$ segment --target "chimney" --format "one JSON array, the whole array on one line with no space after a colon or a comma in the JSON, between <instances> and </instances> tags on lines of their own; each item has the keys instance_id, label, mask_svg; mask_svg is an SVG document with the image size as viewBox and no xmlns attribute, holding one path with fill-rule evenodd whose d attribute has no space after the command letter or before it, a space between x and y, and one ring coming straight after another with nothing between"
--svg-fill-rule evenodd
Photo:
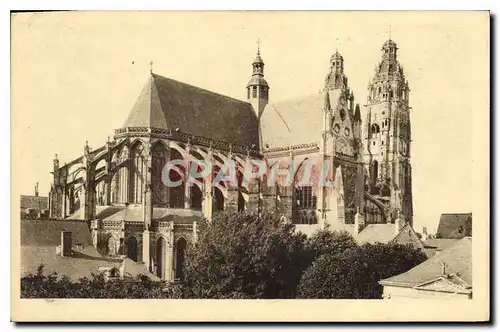
<instances>
[{"instance_id":1,"label":"chimney","mask_svg":"<svg viewBox=\"0 0 500 332\"><path fill-rule=\"evenodd\" d=\"M35 196L38 197L39 195L38 187L38 183L37 181L35 188Z\"/></svg>"},{"instance_id":2,"label":"chimney","mask_svg":"<svg viewBox=\"0 0 500 332\"><path fill-rule=\"evenodd\" d=\"M61 256L66 257L71 256L72 250L72 233L68 231L61 231Z\"/></svg>"},{"instance_id":3,"label":"chimney","mask_svg":"<svg viewBox=\"0 0 500 332\"><path fill-rule=\"evenodd\" d=\"M422 234L422 239L420 240L425 241L429 238L428 237L427 228L424 226L423 225Z\"/></svg>"},{"instance_id":4,"label":"chimney","mask_svg":"<svg viewBox=\"0 0 500 332\"><path fill-rule=\"evenodd\" d=\"M446 267L447 267L445 262L444 261L441 265L441 271L442 275L447 275L447 272Z\"/></svg>"}]
</instances>

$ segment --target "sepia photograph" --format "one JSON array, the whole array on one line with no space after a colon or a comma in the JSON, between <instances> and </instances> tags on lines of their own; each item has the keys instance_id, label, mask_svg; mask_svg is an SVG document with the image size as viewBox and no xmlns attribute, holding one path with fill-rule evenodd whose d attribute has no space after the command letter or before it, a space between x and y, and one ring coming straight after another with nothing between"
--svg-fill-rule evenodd
<instances>
[{"instance_id":1,"label":"sepia photograph","mask_svg":"<svg viewBox=\"0 0 500 332\"><path fill-rule=\"evenodd\" d=\"M11 269L13 320L55 321L90 320L196 321L200 320L285 321L364 321L489 320L489 244L490 12L402 12L324 11L126 12L72 11L11 13L12 220ZM178 314L168 308L196 308L204 308ZM112 309L102 299L120 300ZM148 309L166 308L157 317ZM104 317L104 310L117 312Z\"/></svg>"}]
</instances>

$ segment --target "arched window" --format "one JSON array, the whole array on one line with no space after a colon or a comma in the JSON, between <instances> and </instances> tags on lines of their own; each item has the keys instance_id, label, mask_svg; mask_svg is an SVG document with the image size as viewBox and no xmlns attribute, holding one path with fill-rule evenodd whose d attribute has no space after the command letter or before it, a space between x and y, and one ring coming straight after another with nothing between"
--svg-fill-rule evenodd
<instances>
[{"instance_id":1,"label":"arched window","mask_svg":"<svg viewBox=\"0 0 500 332\"><path fill-rule=\"evenodd\" d=\"M379 167L378 161L376 160L375 159L372 163L370 175L371 175L371 182L373 186L376 184L376 181L378 177Z\"/></svg>"},{"instance_id":2,"label":"arched window","mask_svg":"<svg viewBox=\"0 0 500 332\"><path fill-rule=\"evenodd\" d=\"M239 192L238 195L238 212L241 212L245 210L245 200L241 192Z\"/></svg>"},{"instance_id":3,"label":"arched window","mask_svg":"<svg viewBox=\"0 0 500 332\"><path fill-rule=\"evenodd\" d=\"M312 187L310 186L304 186L296 190L296 204L299 209L315 209L316 207L317 199L315 195L313 195Z\"/></svg>"},{"instance_id":4,"label":"arched window","mask_svg":"<svg viewBox=\"0 0 500 332\"><path fill-rule=\"evenodd\" d=\"M380 128L377 124L373 124L371 128L371 132L374 134L376 134L380 133Z\"/></svg>"},{"instance_id":5,"label":"arched window","mask_svg":"<svg viewBox=\"0 0 500 332\"><path fill-rule=\"evenodd\" d=\"M193 184L191 187L191 192L190 190L191 196L191 208L197 210L201 210L202 206L202 193L200 189L197 185Z\"/></svg>"},{"instance_id":6,"label":"arched window","mask_svg":"<svg viewBox=\"0 0 500 332\"><path fill-rule=\"evenodd\" d=\"M169 194L169 207L174 208L184 208L185 192L185 182L181 180L183 179L179 171L184 171L184 169L179 170L179 169L175 170L171 168L168 173L169 179L173 184L179 181L180 185L176 186L168 186ZM170 159L173 160L182 160L183 158L180 152L172 148L170 154L171 152Z\"/></svg>"},{"instance_id":7,"label":"arched window","mask_svg":"<svg viewBox=\"0 0 500 332\"><path fill-rule=\"evenodd\" d=\"M341 109L340 112L340 117L343 122L345 118L345 113L344 109Z\"/></svg>"},{"instance_id":8,"label":"arched window","mask_svg":"<svg viewBox=\"0 0 500 332\"><path fill-rule=\"evenodd\" d=\"M257 97L257 86L253 86L252 89L252 97L255 98Z\"/></svg>"},{"instance_id":9,"label":"arched window","mask_svg":"<svg viewBox=\"0 0 500 332\"><path fill-rule=\"evenodd\" d=\"M213 203L212 201L213 206L213 210L214 212L223 211L224 209L224 196L222 192L219 188L214 188L213 197Z\"/></svg>"},{"instance_id":10,"label":"arched window","mask_svg":"<svg viewBox=\"0 0 500 332\"><path fill-rule=\"evenodd\" d=\"M137 240L135 236L132 236L128 239L127 244L127 257L131 259L132 260L137 262L138 258L138 244Z\"/></svg>"},{"instance_id":11,"label":"arched window","mask_svg":"<svg viewBox=\"0 0 500 332\"><path fill-rule=\"evenodd\" d=\"M176 266L175 275L176 279L184 280L184 267L185 255L185 251L187 244L186 240L182 237L177 240L176 245Z\"/></svg>"},{"instance_id":12,"label":"arched window","mask_svg":"<svg viewBox=\"0 0 500 332\"><path fill-rule=\"evenodd\" d=\"M166 241L162 238L164 237L159 237L156 243L156 253L155 257L156 269L156 274L160 279L164 279L165 277L165 266L164 261L165 263L166 247Z\"/></svg>"}]
</instances>

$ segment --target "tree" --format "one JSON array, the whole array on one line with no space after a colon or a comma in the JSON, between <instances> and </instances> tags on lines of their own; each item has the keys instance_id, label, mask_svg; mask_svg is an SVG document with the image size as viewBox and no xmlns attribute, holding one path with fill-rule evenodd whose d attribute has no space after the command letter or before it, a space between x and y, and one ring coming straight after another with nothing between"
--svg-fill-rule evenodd
<instances>
[{"instance_id":1,"label":"tree","mask_svg":"<svg viewBox=\"0 0 500 332\"><path fill-rule=\"evenodd\" d=\"M298 298L336 298L345 299L349 298L364 299L377 299L382 297L382 287L378 284L379 280L403 273L426 260L426 256L421 252L414 249L410 246L395 244L379 244L368 244L349 248L339 255L324 254L317 258L309 268L303 274L298 291Z\"/></svg>"},{"instance_id":2,"label":"tree","mask_svg":"<svg viewBox=\"0 0 500 332\"><path fill-rule=\"evenodd\" d=\"M124 279L106 281L102 275L92 275L91 278L82 278L75 282L72 281L66 276L59 277L55 272L47 276L43 272L43 265L38 268L37 273L28 275L21 279L21 298L103 298L126 299L161 298L183 298L183 289L181 285L171 284L151 280L148 276L140 275L134 279L122 280Z\"/></svg>"},{"instance_id":3,"label":"tree","mask_svg":"<svg viewBox=\"0 0 500 332\"><path fill-rule=\"evenodd\" d=\"M201 298L291 298L295 297L298 284L302 273L307 266L307 254L305 250L306 235L294 232L294 226L280 220L280 216L276 214L265 213L261 215L246 213L231 213L223 212L215 215L210 223L206 222L201 226L200 236L196 244L188 249L186 256L186 283L192 297Z\"/></svg>"},{"instance_id":4,"label":"tree","mask_svg":"<svg viewBox=\"0 0 500 332\"><path fill-rule=\"evenodd\" d=\"M326 229L316 231L308 240L307 243L307 249L311 254L313 260L317 258L326 253L335 255L343 253L346 250L357 246L357 244L353 237L346 231L331 231Z\"/></svg>"}]
</instances>

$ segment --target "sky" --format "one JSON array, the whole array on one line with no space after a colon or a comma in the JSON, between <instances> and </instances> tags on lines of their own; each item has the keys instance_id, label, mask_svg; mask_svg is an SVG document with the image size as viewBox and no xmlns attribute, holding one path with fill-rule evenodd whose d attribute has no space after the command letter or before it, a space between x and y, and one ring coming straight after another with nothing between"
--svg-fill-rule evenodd
<instances>
[{"instance_id":1,"label":"sky","mask_svg":"<svg viewBox=\"0 0 500 332\"><path fill-rule=\"evenodd\" d=\"M92 148L100 147L124 122L148 77L151 60L155 73L236 98L244 100L258 38L265 65L265 74L270 86L270 102L308 95L322 89L330 58L337 48L344 58L344 68L357 103L366 104L367 85L381 56L380 48L390 35L399 47L398 59L402 64L411 89L410 99L413 142L412 147L414 226L418 232L425 224L434 233L441 213L473 211L474 157L478 142L474 142L474 124L486 115L489 96L489 34L488 19L484 13L430 12L409 13L396 12L124 12L17 13L12 19L11 84L13 161L23 167L13 167L14 185L22 194L32 194L37 181L42 195L46 195L50 188L53 156L57 153L62 164L82 155L86 140Z\"/></svg>"}]
</instances>

